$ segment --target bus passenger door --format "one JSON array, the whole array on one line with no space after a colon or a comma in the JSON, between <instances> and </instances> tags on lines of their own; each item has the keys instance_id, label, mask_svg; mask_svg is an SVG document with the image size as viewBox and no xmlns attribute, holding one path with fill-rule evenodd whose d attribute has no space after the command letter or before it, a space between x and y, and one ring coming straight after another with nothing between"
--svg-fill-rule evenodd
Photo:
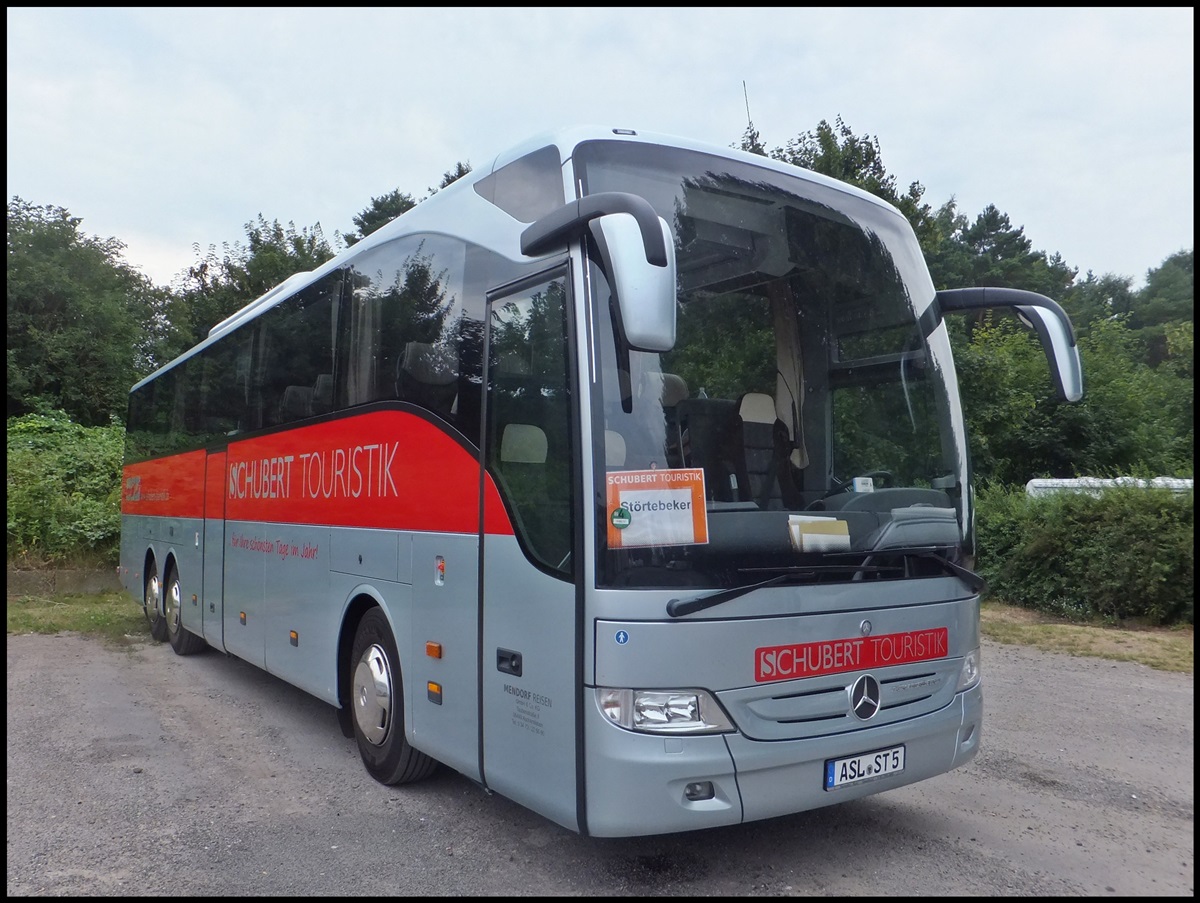
<instances>
[{"instance_id":1,"label":"bus passenger door","mask_svg":"<svg viewBox=\"0 0 1200 903\"><path fill-rule=\"evenodd\" d=\"M215 648L224 650L222 626L225 517L225 502L227 495L225 468L227 455L225 450L208 453L206 464L203 529L204 533L200 622L202 626L204 639Z\"/></svg>"},{"instance_id":2,"label":"bus passenger door","mask_svg":"<svg viewBox=\"0 0 1200 903\"><path fill-rule=\"evenodd\" d=\"M569 289L568 270L564 267L508 287L488 299L483 459L484 520L482 529L481 582L482 625L481 666L483 777L486 786L570 828L578 830L576 729L579 689L573 517L576 458L567 321Z\"/></svg>"}]
</instances>

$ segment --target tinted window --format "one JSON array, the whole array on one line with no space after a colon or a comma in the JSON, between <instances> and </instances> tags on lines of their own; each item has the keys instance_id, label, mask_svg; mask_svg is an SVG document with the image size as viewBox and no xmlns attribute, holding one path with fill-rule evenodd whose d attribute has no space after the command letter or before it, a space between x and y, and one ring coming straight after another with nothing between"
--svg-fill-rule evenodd
<instances>
[{"instance_id":1,"label":"tinted window","mask_svg":"<svg viewBox=\"0 0 1200 903\"><path fill-rule=\"evenodd\" d=\"M338 272L310 286L265 313L257 322L258 329L259 355L251 388L251 420L264 427L287 423L314 415L320 376L332 378L334 371L334 338L337 326L337 304L340 298L341 276Z\"/></svg>"},{"instance_id":2,"label":"tinted window","mask_svg":"<svg viewBox=\"0 0 1200 903\"><path fill-rule=\"evenodd\" d=\"M489 467L512 514L518 537L530 556L552 571L570 576L573 535L572 450L570 423L571 402L566 314L567 280L561 277L540 283L496 301L491 305L488 400Z\"/></svg>"},{"instance_id":3,"label":"tinted window","mask_svg":"<svg viewBox=\"0 0 1200 903\"><path fill-rule=\"evenodd\" d=\"M552 145L538 150L502 167L476 183L475 189L478 194L521 222L530 223L564 205L563 180L558 149Z\"/></svg>"}]
</instances>

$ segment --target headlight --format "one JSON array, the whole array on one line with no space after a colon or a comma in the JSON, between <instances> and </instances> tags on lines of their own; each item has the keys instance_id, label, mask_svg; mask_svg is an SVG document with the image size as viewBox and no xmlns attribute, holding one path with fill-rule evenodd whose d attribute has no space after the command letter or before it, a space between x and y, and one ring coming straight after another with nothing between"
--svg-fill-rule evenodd
<instances>
[{"instance_id":1,"label":"headlight","mask_svg":"<svg viewBox=\"0 0 1200 903\"><path fill-rule=\"evenodd\" d=\"M980 649L977 647L964 656L960 670L956 693L971 688L980 681Z\"/></svg>"},{"instance_id":2,"label":"headlight","mask_svg":"<svg viewBox=\"0 0 1200 903\"><path fill-rule=\"evenodd\" d=\"M597 688L595 694L600 711L614 724L629 730L656 733L711 733L731 731L733 726L718 703L707 691L691 689L670 691Z\"/></svg>"}]
</instances>

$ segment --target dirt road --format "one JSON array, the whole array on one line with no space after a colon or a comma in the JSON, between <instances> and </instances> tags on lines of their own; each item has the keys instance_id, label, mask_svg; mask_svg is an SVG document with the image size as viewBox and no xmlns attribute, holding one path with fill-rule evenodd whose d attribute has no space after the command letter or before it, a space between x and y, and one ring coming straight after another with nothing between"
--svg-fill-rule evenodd
<instances>
[{"instance_id":1,"label":"dirt road","mask_svg":"<svg viewBox=\"0 0 1200 903\"><path fill-rule=\"evenodd\" d=\"M330 708L269 676L212 651L186 659L155 643L116 649L97 641L66 635L7 637L7 895L688 895L965 895L1194 895L1194 675L984 643L985 723L981 752L973 764L930 781L842 806L733 828L633 840L581 838L445 770L421 785L388 789L369 779Z\"/></svg>"}]
</instances>

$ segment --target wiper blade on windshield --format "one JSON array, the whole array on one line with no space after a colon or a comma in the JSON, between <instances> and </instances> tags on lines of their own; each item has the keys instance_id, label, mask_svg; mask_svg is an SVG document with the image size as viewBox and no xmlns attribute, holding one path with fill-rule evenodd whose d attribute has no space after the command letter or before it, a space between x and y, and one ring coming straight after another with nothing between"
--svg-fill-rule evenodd
<instances>
[{"instance_id":1,"label":"wiper blade on windshield","mask_svg":"<svg viewBox=\"0 0 1200 903\"><path fill-rule=\"evenodd\" d=\"M672 617L679 617L712 607L737 598L756 589L778 584L792 576L791 572L785 572L767 580L720 591L686 600L675 598L668 602L666 608L667 614Z\"/></svg>"},{"instance_id":2,"label":"wiper blade on windshield","mask_svg":"<svg viewBox=\"0 0 1200 903\"><path fill-rule=\"evenodd\" d=\"M951 573L964 581L970 590L982 595L986 590L987 584L984 578L972 571L957 564L937 551L915 552L905 554L914 554L920 557L936 561Z\"/></svg>"},{"instance_id":3,"label":"wiper blade on windshield","mask_svg":"<svg viewBox=\"0 0 1200 903\"><path fill-rule=\"evenodd\" d=\"M671 599L666 606L667 614L672 617L679 617L722 604L758 589L776 585L801 576L812 576L824 572L850 572L856 575L894 570L896 568L867 564L873 557L900 556L912 556L934 561L951 574L960 578L971 591L982 594L986 588L986 581L977 574L948 559L937 546L880 548L867 553L826 553L825 560L852 555L862 561L809 566L791 567L767 580L718 591L686 600L677 598Z\"/></svg>"},{"instance_id":4,"label":"wiper blade on windshield","mask_svg":"<svg viewBox=\"0 0 1200 903\"><path fill-rule=\"evenodd\" d=\"M849 572L853 573L895 570L894 568L847 563L809 566L788 567L774 577L766 580L718 591L686 600L676 598L668 601L666 609L669 616L677 617L703 610L737 598L758 589L782 583L787 580L802 577L813 577L820 573L837 572ZM775 567L761 570L780 570Z\"/></svg>"},{"instance_id":5,"label":"wiper blade on windshield","mask_svg":"<svg viewBox=\"0 0 1200 903\"><path fill-rule=\"evenodd\" d=\"M986 589L987 583L981 576L953 561L944 554L945 546L907 546L883 547L870 550L864 558L864 563L874 557L899 556L910 556L934 561L951 574L958 577L965 582L970 590L982 594ZM843 557L847 554L859 554L857 553L826 553L826 557Z\"/></svg>"}]
</instances>

